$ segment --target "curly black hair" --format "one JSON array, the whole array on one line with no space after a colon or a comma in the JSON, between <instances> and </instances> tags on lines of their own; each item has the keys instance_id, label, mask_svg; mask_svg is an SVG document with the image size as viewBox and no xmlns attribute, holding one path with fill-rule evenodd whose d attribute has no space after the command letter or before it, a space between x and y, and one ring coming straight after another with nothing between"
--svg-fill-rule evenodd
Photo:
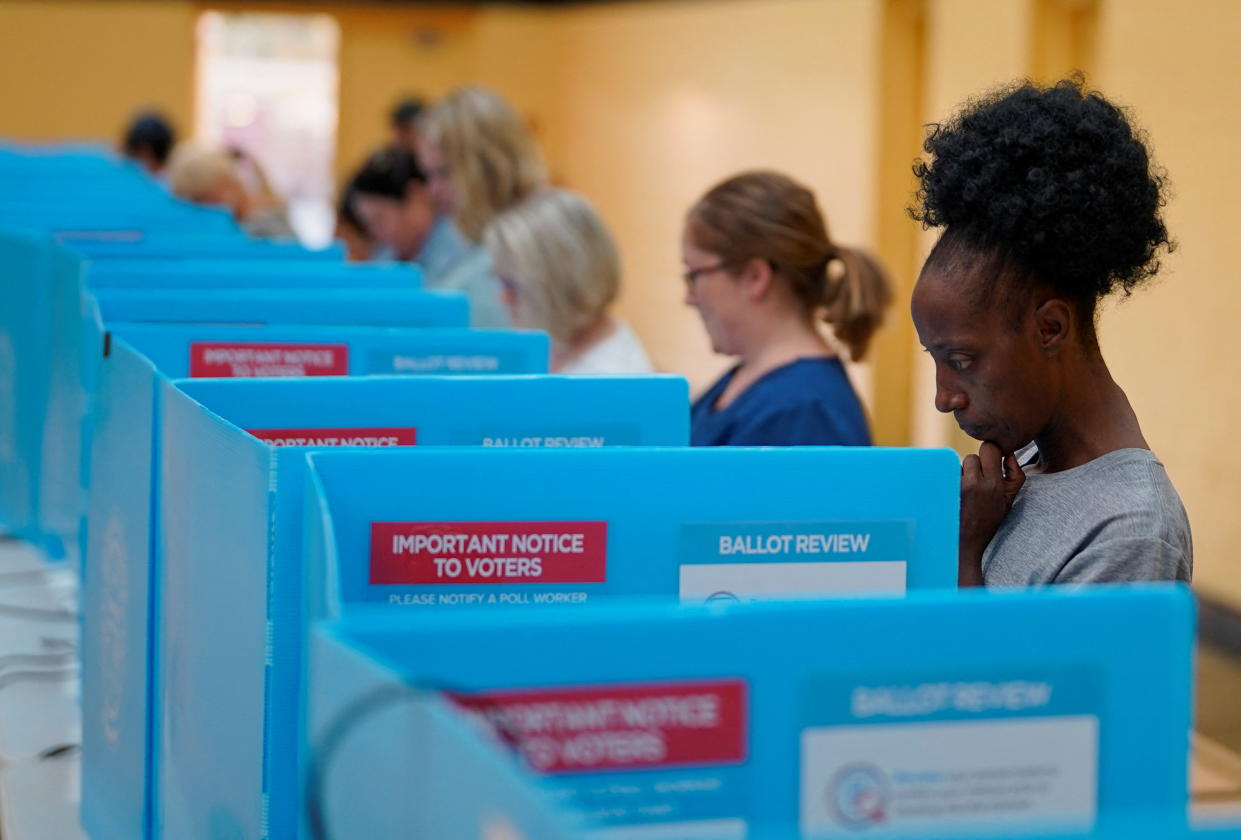
<instances>
[{"instance_id":1,"label":"curly black hair","mask_svg":"<svg viewBox=\"0 0 1241 840\"><path fill-rule=\"evenodd\" d=\"M932 126L922 148L934 161L917 160L914 171L921 182L917 197L920 206L909 211L925 227L942 227L974 249L1006 263L1014 263L1033 276L1092 309L1098 299L1121 287L1126 295L1158 272L1160 252L1173 249L1161 212L1166 196L1166 177L1151 164L1142 136L1118 108L1076 76L1043 89L1027 81L991 92L970 103L948 123Z\"/></svg>"}]
</instances>

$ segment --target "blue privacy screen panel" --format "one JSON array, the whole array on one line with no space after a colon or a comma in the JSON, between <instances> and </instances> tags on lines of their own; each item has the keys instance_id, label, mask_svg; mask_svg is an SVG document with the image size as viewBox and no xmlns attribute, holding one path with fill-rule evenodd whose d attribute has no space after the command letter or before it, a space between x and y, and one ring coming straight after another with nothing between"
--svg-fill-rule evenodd
<instances>
[{"instance_id":1,"label":"blue privacy screen panel","mask_svg":"<svg viewBox=\"0 0 1241 840\"><path fill-rule=\"evenodd\" d=\"M94 421L93 476L86 530L89 569L82 582L82 701L83 709L82 820L88 834L97 840L148 837L149 778L150 558L153 545L152 495L157 372L151 362L118 339L101 366Z\"/></svg>"},{"instance_id":2,"label":"blue privacy screen panel","mask_svg":"<svg viewBox=\"0 0 1241 840\"><path fill-rule=\"evenodd\" d=\"M103 322L165 323L330 324L358 326L468 327L468 302L462 294L425 291L417 288L364 288L326 287L292 288L254 289L187 288L165 289L100 289L94 293Z\"/></svg>"},{"instance_id":3,"label":"blue privacy screen panel","mask_svg":"<svg viewBox=\"0 0 1241 840\"><path fill-rule=\"evenodd\" d=\"M444 606L490 606L586 603L610 597L654 597L689 601L766 599L956 586L959 463L949 450L857 448L710 448L667 450L520 451L520 447L497 452L399 452L379 459L366 452L323 452L311 456L319 526L330 533L314 542L332 549L326 556L308 556L311 578L326 588L311 598L316 615L331 615L347 604L384 603L415 611Z\"/></svg>"},{"instance_id":4,"label":"blue privacy screen panel","mask_svg":"<svg viewBox=\"0 0 1241 840\"><path fill-rule=\"evenodd\" d=\"M266 796L270 835L287 837L295 824L297 779L274 771L296 762L304 637L302 519L307 448L326 446L434 447L445 444L482 444L521 435L553 446L606 444L613 439L628 443L684 446L688 439L688 386L680 377L469 377L275 380L206 380L164 384L161 402L160 535L156 573L161 622L155 634L159 673L179 676L159 681L157 701L162 717L156 747L159 811L166 837L200 838L216 808L238 815L244 836L260 836ZM217 502L216 495L233 480L266 490L261 503ZM213 737L185 750L176 733L213 732Z\"/></svg>"},{"instance_id":5,"label":"blue privacy screen panel","mask_svg":"<svg viewBox=\"0 0 1241 840\"><path fill-rule=\"evenodd\" d=\"M320 706L324 720L315 730L333 741L316 759L323 772L313 790L327 838L476 838L480 840L567 840L571 835L561 813L553 808L536 786L535 777L523 765L481 737L479 731L439 699L404 688L392 671L348 645L330 640L320 651L337 679L335 686L324 686ZM371 752L394 756L393 772L380 779L369 770ZM389 746L395 741L408 747L395 756ZM300 836L315 836L304 830Z\"/></svg>"},{"instance_id":6,"label":"blue privacy screen panel","mask_svg":"<svg viewBox=\"0 0 1241 840\"><path fill-rule=\"evenodd\" d=\"M421 273L416 267L406 264L339 264L331 261L222 259L129 259L118 259L92 262L86 274L87 286L93 290L108 288L179 288L188 287L253 288L329 286L342 288L365 287L416 287L421 285Z\"/></svg>"},{"instance_id":7,"label":"blue privacy screen panel","mask_svg":"<svg viewBox=\"0 0 1241 840\"><path fill-rule=\"evenodd\" d=\"M149 356L163 372L174 378L228 378L381 374L475 373L481 374L546 372L550 344L544 333L497 330L272 325L260 327L225 325L144 325L118 324L110 329Z\"/></svg>"},{"instance_id":8,"label":"blue privacy screen panel","mask_svg":"<svg viewBox=\"0 0 1241 840\"><path fill-rule=\"evenodd\" d=\"M55 554L75 554L77 526L83 512L84 489L89 475L88 463L79 457L90 437L90 416L96 370L103 345L104 324L118 322L177 323L314 324L364 326L465 327L468 323L468 304L463 295L432 293L415 288L195 289L103 289L95 295L81 293L78 275L80 264L63 249L52 250L53 281L49 295L53 323L64 326L53 331L41 469L39 529ZM66 327L79 320L77 330Z\"/></svg>"},{"instance_id":9,"label":"blue privacy screen panel","mask_svg":"<svg viewBox=\"0 0 1241 840\"><path fill-rule=\"evenodd\" d=\"M120 239L88 239L71 242L68 246L85 259L96 261L123 259L152 259L189 261L207 259L281 260L308 260L344 263L344 249L339 243L320 249L310 249L295 242L251 238L241 232L230 235L203 235L188 233L152 233L131 241Z\"/></svg>"},{"instance_id":10,"label":"blue privacy screen panel","mask_svg":"<svg viewBox=\"0 0 1241 840\"><path fill-rule=\"evenodd\" d=\"M662 830L657 837L919 837L1014 836L1142 823L1185 830L1193 606L1187 589L1151 586L1009 593L910 593L909 599L682 607L645 606L461 613L378 611L346 618L333 632L414 685L444 686L516 743L552 799L598 826ZM349 676L319 656L310 683L315 722L325 693L339 698ZM360 773L382 777L409 743L396 739L375 745Z\"/></svg>"},{"instance_id":11,"label":"blue privacy screen panel","mask_svg":"<svg viewBox=\"0 0 1241 840\"><path fill-rule=\"evenodd\" d=\"M48 398L50 315L48 309L49 277L52 246L45 238L12 230L0 230L0 263L5 266L6 281L0 284L0 528L9 533L37 541L37 471L42 449L42 414Z\"/></svg>"},{"instance_id":12,"label":"blue privacy screen panel","mask_svg":"<svg viewBox=\"0 0 1241 840\"><path fill-rule=\"evenodd\" d=\"M131 207L114 208L103 205L96 207L51 207L43 211L34 208L0 207L0 225L21 227L50 235L59 241L68 242L84 240L136 241L151 232L187 233L209 235L230 235L239 231L230 213L221 209L181 204L140 202Z\"/></svg>"}]
</instances>

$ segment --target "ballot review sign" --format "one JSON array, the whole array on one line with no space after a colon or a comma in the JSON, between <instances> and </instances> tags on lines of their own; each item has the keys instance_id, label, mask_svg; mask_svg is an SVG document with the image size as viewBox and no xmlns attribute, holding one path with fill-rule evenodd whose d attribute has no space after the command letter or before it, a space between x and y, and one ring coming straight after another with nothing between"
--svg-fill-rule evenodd
<instances>
[{"instance_id":1,"label":"ballot review sign","mask_svg":"<svg viewBox=\"0 0 1241 840\"><path fill-rule=\"evenodd\" d=\"M412 353L407 350L394 348L379 348L371 351L368 356L370 372L401 375L466 374L487 375L522 369L523 354L515 352L466 353L438 352Z\"/></svg>"},{"instance_id":2,"label":"ballot review sign","mask_svg":"<svg viewBox=\"0 0 1241 840\"><path fill-rule=\"evenodd\" d=\"M349 348L347 344L331 343L218 342L195 341L190 344L190 378L210 377L219 378L333 376L348 374Z\"/></svg>"},{"instance_id":3,"label":"ballot review sign","mask_svg":"<svg viewBox=\"0 0 1241 840\"><path fill-rule=\"evenodd\" d=\"M683 602L722 601L750 601L793 598L811 598L843 594L899 594L905 592L907 565L913 553L913 523L905 520L881 521L826 520L815 522L777 522L687 523L681 527L679 550L679 593Z\"/></svg>"},{"instance_id":4,"label":"ballot review sign","mask_svg":"<svg viewBox=\"0 0 1241 840\"><path fill-rule=\"evenodd\" d=\"M811 679L802 692L800 823L804 838L855 836L860 831L876 834L952 833L997 824L1031 830L1086 830L1094 824L1097 809L1101 674L1082 668L1033 668L1005 673L908 673Z\"/></svg>"}]
</instances>

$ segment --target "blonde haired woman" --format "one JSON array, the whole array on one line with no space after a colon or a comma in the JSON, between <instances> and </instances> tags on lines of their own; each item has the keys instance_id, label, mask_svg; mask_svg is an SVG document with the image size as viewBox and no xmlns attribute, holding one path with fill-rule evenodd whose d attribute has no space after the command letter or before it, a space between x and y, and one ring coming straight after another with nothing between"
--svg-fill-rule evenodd
<instances>
[{"instance_id":1,"label":"blonde haired woman","mask_svg":"<svg viewBox=\"0 0 1241 840\"><path fill-rule=\"evenodd\" d=\"M494 218L485 231L484 242L502 286L502 298L514 326L544 330L551 336L553 344L551 367L552 372L584 374L627 374L651 372L651 363L634 332L623 321L608 313L621 287L618 251L604 224L587 201L575 192L547 188Z\"/></svg>"},{"instance_id":2,"label":"blonde haired woman","mask_svg":"<svg viewBox=\"0 0 1241 840\"><path fill-rule=\"evenodd\" d=\"M491 271L486 250L480 245L485 227L497 214L517 204L543 186L547 179L534 141L519 114L494 91L472 85L455 90L429 110L419 121L418 145L420 162L426 172L429 188L446 225L450 219L465 240L462 252L436 286L463 290L470 299L474 326L496 326L508 323L500 301L498 283Z\"/></svg>"},{"instance_id":3,"label":"blonde haired woman","mask_svg":"<svg viewBox=\"0 0 1241 840\"><path fill-rule=\"evenodd\" d=\"M697 308L716 353L739 357L739 363L718 380L691 408L691 441L693 445L869 445L871 438L865 414L839 357L841 348L855 361L862 359L891 299L891 284L880 266L864 253L832 242L812 192L789 178L774 172L750 172L728 179L707 192L688 213L682 243L687 304ZM821 317L831 328L836 341L828 341L815 323Z\"/></svg>"}]
</instances>

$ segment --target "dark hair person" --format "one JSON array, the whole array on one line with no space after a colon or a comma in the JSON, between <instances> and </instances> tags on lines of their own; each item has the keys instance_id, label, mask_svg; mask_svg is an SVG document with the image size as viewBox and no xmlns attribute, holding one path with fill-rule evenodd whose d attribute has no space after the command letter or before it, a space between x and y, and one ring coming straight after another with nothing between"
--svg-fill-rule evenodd
<instances>
[{"instance_id":1,"label":"dark hair person","mask_svg":"<svg viewBox=\"0 0 1241 840\"><path fill-rule=\"evenodd\" d=\"M822 317L854 361L862 359L891 299L890 283L879 265L866 254L832 242L812 192L786 176L772 172L748 172L726 180L706 193L688 213L682 243L687 304L697 308L715 351L740 360L691 407L691 444L695 445L868 445L871 439L865 414L835 347L823 336L817 323Z\"/></svg>"},{"instance_id":2,"label":"dark hair person","mask_svg":"<svg viewBox=\"0 0 1241 840\"><path fill-rule=\"evenodd\" d=\"M175 132L170 123L163 115L153 111L145 111L136 114L126 128L121 143L121 150L125 157L135 160L149 173L154 175L164 171L176 140Z\"/></svg>"},{"instance_id":3,"label":"dark hair person","mask_svg":"<svg viewBox=\"0 0 1241 840\"><path fill-rule=\"evenodd\" d=\"M963 431L984 443L962 463L960 566L961 585L1033 585L1050 583L1190 579L1193 547L1186 512L1161 463L1150 450L1125 393L1110 376L1095 333L1099 300L1118 290L1127 295L1157 274L1159 253L1172 247L1161 214L1165 183L1152 167L1145 145L1122 111L1076 78L1045 89L1026 82L985 96L930 134L923 148L934 160L915 167L921 183L915 219L945 229L924 265L913 296L912 314L921 342L936 363L936 409L953 413Z\"/></svg>"},{"instance_id":4,"label":"dark hair person","mask_svg":"<svg viewBox=\"0 0 1241 840\"><path fill-rule=\"evenodd\" d=\"M407 262L417 260L426 245L435 221L435 211L426 182L426 177L414 156L404 148L392 146L382 149L372 154L355 174L348 185L353 213L361 223L362 229L392 252L396 260Z\"/></svg>"},{"instance_id":5,"label":"dark hair person","mask_svg":"<svg viewBox=\"0 0 1241 840\"><path fill-rule=\"evenodd\" d=\"M421 115L427 109L424 101L417 97L409 96L398 101L389 113L389 121L392 132L392 141L394 145L405 149L416 154L418 141L417 122Z\"/></svg>"}]
</instances>

